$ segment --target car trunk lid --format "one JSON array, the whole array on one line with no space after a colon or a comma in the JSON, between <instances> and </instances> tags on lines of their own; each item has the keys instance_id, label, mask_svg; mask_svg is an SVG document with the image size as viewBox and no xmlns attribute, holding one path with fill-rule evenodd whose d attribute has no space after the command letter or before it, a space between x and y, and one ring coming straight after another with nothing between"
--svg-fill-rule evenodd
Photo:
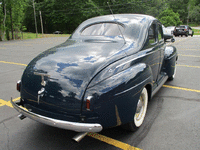
<instances>
[{"instance_id":1,"label":"car trunk lid","mask_svg":"<svg viewBox=\"0 0 200 150\"><path fill-rule=\"evenodd\" d=\"M92 40L78 41L68 40L68 41L59 46L55 47L44 52L31 61L25 70L22 77L22 85L21 96L28 104L41 109L49 111L71 114L80 114L81 112L82 98L84 94L85 90L89 83L92 78L102 69L109 64L121 58L127 56L122 51L121 53L119 49L123 46L123 42L96 40L98 41Z\"/></svg>"}]
</instances>

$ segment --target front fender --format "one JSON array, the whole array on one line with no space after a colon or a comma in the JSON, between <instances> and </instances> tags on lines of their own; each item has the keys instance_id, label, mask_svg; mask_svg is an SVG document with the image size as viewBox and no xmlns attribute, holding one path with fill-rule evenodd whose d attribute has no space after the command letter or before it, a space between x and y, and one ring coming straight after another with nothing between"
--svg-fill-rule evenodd
<instances>
[{"instance_id":1,"label":"front fender","mask_svg":"<svg viewBox=\"0 0 200 150\"><path fill-rule=\"evenodd\" d=\"M177 51L176 47L172 46L166 46L164 54L165 59L171 59L171 58L176 56L177 55Z\"/></svg>"},{"instance_id":2,"label":"front fender","mask_svg":"<svg viewBox=\"0 0 200 150\"><path fill-rule=\"evenodd\" d=\"M152 72L149 66L143 63L139 63L128 68L112 76L92 87L87 89L83 102L82 109L82 115L86 117L88 122L97 122L101 124L105 128L120 125L129 122L133 120L136 109L137 104L141 91L144 86L148 84L152 85L153 80L152 76ZM91 110L89 111L85 109L86 104L86 100L88 96L92 97L90 104L91 104ZM94 121L93 118L98 119Z\"/></svg>"},{"instance_id":3,"label":"front fender","mask_svg":"<svg viewBox=\"0 0 200 150\"><path fill-rule=\"evenodd\" d=\"M174 69L176 62L178 58L177 50L176 47L172 46L166 46L165 51L164 57L164 61L163 66L164 64L163 70L169 77L173 75L174 73Z\"/></svg>"}]
</instances>

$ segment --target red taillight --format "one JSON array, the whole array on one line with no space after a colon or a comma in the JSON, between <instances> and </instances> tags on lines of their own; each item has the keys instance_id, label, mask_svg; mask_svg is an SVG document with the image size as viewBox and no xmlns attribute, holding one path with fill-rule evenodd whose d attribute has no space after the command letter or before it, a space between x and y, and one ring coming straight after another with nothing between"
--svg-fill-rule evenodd
<instances>
[{"instance_id":1,"label":"red taillight","mask_svg":"<svg viewBox=\"0 0 200 150\"><path fill-rule=\"evenodd\" d=\"M17 87L16 85L17 91L21 92L20 91L21 85L21 81L20 79L17 83Z\"/></svg>"},{"instance_id":2,"label":"red taillight","mask_svg":"<svg viewBox=\"0 0 200 150\"><path fill-rule=\"evenodd\" d=\"M184 30L187 31L187 29Z\"/></svg>"},{"instance_id":3,"label":"red taillight","mask_svg":"<svg viewBox=\"0 0 200 150\"><path fill-rule=\"evenodd\" d=\"M86 100L86 108L89 112L90 110L90 104L92 97L93 96L88 96Z\"/></svg>"},{"instance_id":4,"label":"red taillight","mask_svg":"<svg viewBox=\"0 0 200 150\"><path fill-rule=\"evenodd\" d=\"M86 109L89 110L90 110L90 100L86 100Z\"/></svg>"}]
</instances>

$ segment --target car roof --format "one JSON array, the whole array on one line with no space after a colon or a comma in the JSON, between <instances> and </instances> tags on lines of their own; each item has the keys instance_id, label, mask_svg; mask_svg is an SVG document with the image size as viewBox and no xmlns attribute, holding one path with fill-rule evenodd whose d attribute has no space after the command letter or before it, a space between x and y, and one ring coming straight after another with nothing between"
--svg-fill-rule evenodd
<instances>
[{"instance_id":1,"label":"car roof","mask_svg":"<svg viewBox=\"0 0 200 150\"><path fill-rule=\"evenodd\" d=\"M118 22L124 24L125 24L130 21L136 21L136 20L141 22L146 21L150 21L155 20L157 19L153 17L148 15L140 14L112 14L114 15L110 15L98 16L87 20L84 22L88 22L103 21L113 21Z\"/></svg>"},{"instance_id":2,"label":"car roof","mask_svg":"<svg viewBox=\"0 0 200 150\"><path fill-rule=\"evenodd\" d=\"M114 15L109 15L99 16L92 18L88 19L79 25L79 26L74 33L72 37L80 37L81 32L87 27L92 25L94 24L111 22L112 23L122 24L121 25L126 28L125 29L123 33L123 35L127 38L135 38L135 40L139 38L139 34L141 34L141 32L147 32L147 30L150 25L153 21L157 21L160 22L157 19L151 16L142 14L112 14ZM134 35L133 32L136 33L134 37L131 37ZM132 36L131 34L132 32Z\"/></svg>"}]
</instances>

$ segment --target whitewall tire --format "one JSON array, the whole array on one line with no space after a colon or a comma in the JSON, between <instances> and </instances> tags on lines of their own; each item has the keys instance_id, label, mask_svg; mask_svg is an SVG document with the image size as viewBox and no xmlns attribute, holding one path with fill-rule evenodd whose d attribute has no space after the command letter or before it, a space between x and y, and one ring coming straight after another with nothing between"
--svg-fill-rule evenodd
<instances>
[{"instance_id":1,"label":"whitewall tire","mask_svg":"<svg viewBox=\"0 0 200 150\"><path fill-rule=\"evenodd\" d=\"M142 124L146 115L147 108L148 102L148 92L146 88L145 87L143 88L138 101L136 111L134 115L134 120L126 124L122 125L123 128L127 130L134 131L139 128Z\"/></svg>"}]
</instances>

